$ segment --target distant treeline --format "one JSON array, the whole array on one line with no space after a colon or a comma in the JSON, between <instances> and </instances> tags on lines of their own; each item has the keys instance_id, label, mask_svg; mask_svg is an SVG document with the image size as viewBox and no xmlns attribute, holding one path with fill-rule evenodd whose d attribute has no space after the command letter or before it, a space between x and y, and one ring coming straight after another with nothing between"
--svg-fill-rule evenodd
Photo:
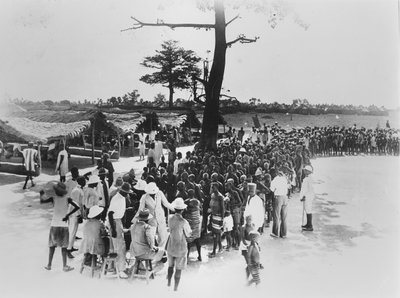
<instances>
[{"instance_id":1,"label":"distant treeline","mask_svg":"<svg viewBox=\"0 0 400 298\"><path fill-rule=\"evenodd\" d=\"M253 98L246 102L245 103L230 99L226 100L221 100L221 112L225 114L239 112L275 113L283 113L309 115L330 114L359 115L367 115L386 116L389 114L389 110L384 107L378 107L374 105L371 105L367 107L363 106L328 104L311 104L305 99L296 99L292 101L292 104L288 104L275 102L271 103L263 103L259 100Z\"/></svg>"},{"instance_id":2,"label":"distant treeline","mask_svg":"<svg viewBox=\"0 0 400 298\"><path fill-rule=\"evenodd\" d=\"M373 105L367 106L358 105L318 104L310 104L307 99L294 99L291 104L274 102L270 103L262 103L260 99L252 98L245 102L240 102L234 97L225 96L225 98L221 98L220 103L220 110L222 114L227 114L239 112L276 113L283 113L309 115L327 114L388 116L389 110L382 106L380 107ZM128 93L121 97L112 97L105 100L99 99L92 101L87 100L81 101L71 101L67 100L55 101L47 100L35 102L17 98L11 101L14 103L29 109L41 109L78 108L113 107L128 108L136 106L163 107L168 107L167 99L161 94L157 94L153 101L143 100L135 89L133 92ZM196 109L202 107L198 102L177 98L174 103L174 107L180 107Z\"/></svg>"}]
</instances>

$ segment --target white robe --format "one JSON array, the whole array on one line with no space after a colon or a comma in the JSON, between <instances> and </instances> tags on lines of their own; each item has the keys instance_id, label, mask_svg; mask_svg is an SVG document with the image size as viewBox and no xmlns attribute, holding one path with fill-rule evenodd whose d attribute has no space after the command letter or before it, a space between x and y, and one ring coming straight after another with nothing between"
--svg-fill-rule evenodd
<instances>
[{"instance_id":1,"label":"white robe","mask_svg":"<svg viewBox=\"0 0 400 298\"><path fill-rule=\"evenodd\" d=\"M308 214L314 213L313 212L312 207L312 203L314 199L315 195L313 185L313 180L312 175L306 176L303 180L300 193L300 200L304 196L305 198L305 202L304 200L303 205L304 211Z\"/></svg>"},{"instance_id":2,"label":"white robe","mask_svg":"<svg viewBox=\"0 0 400 298\"><path fill-rule=\"evenodd\" d=\"M155 149L154 147L155 155L155 162L157 166L158 167L161 161L161 157L163 154L163 145L162 141L156 141L155 144Z\"/></svg>"},{"instance_id":3,"label":"white robe","mask_svg":"<svg viewBox=\"0 0 400 298\"><path fill-rule=\"evenodd\" d=\"M56 166L58 167L56 169L57 171L59 166L59 170L60 176L66 176L69 170L68 167L68 154L66 150L65 149L61 151L58 154ZM63 160L60 165L61 156L64 156Z\"/></svg>"},{"instance_id":4,"label":"white robe","mask_svg":"<svg viewBox=\"0 0 400 298\"><path fill-rule=\"evenodd\" d=\"M251 215L252 217L252 221L257 229L261 227L263 227L264 221L265 210L264 203L261 198L257 195L255 195L252 197L249 196L247 202L246 207L244 213L244 217Z\"/></svg>"}]
</instances>

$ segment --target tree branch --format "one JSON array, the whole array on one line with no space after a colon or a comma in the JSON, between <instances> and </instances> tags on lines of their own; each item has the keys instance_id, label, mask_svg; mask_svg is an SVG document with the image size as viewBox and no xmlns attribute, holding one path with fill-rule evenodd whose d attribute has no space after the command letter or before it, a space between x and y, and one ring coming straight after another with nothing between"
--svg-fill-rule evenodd
<instances>
[{"instance_id":1,"label":"tree branch","mask_svg":"<svg viewBox=\"0 0 400 298\"><path fill-rule=\"evenodd\" d=\"M132 27L125 29L121 30L121 32L132 30L139 29L146 26L161 27L163 26L168 27L172 29L184 27L188 27L200 29L214 29L216 25L212 24L207 24L187 23L166 23L165 24L163 20L157 19L157 23L148 23L140 21L137 19L133 17L131 17L135 22Z\"/></svg>"},{"instance_id":2,"label":"tree branch","mask_svg":"<svg viewBox=\"0 0 400 298\"><path fill-rule=\"evenodd\" d=\"M192 76L194 80L196 80L200 82L205 86L206 86L207 82L207 81L196 76Z\"/></svg>"},{"instance_id":3,"label":"tree branch","mask_svg":"<svg viewBox=\"0 0 400 298\"><path fill-rule=\"evenodd\" d=\"M201 95L193 98L193 99L195 102L203 106L205 106L205 102L199 99L202 97L205 97L205 94L203 94Z\"/></svg>"},{"instance_id":4,"label":"tree branch","mask_svg":"<svg viewBox=\"0 0 400 298\"><path fill-rule=\"evenodd\" d=\"M247 38L243 35L239 35L239 37L232 41L226 43L227 48L228 47L231 47L234 43L238 42L243 43L251 43L256 42L259 38L260 37L256 37L253 39Z\"/></svg>"},{"instance_id":5,"label":"tree branch","mask_svg":"<svg viewBox=\"0 0 400 298\"><path fill-rule=\"evenodd\" d=\"M220 97L224 96L225 97L230 98L228 99L233 99L237 100L237 98L233 96L231 96L224 94L220 94Z\"/></svg>"},{"instance_id":6,"label":"tree branch","mask_svg":"<svg viewBox=\"0 0 400 298\"><path fill-rule=\"evenodd\" d=\"M227 22L225 26L227 27L228 25L237 19L241 17L238 15L234 17L234 18Z\"/></svg>"}]
</instances>

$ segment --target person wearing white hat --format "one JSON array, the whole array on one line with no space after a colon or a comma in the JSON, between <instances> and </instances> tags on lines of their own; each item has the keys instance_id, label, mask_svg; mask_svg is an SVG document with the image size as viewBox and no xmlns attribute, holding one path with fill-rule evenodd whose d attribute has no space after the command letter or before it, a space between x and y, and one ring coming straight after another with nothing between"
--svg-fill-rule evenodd
<instances>
[{"instance_id":1,"label":"person wearing white hat","mask_svg":"<svg viewBox=\"0 0 400 298\"><path fill-rule=\"evenodd\" d=\"M257 184L253 183L248 183L249 194L248 197L244 213L244 217L251 215L252 217L253 222L257 230L261 230L263 226L264 222L264 218L265 210L264 203L262 200L256 193Z\"/></svg>"},{"instance_id":2,"label":"person wearing white hat","mask_svg":"<svg viewBox=\"0 0 400 298\"><path fill-rule=\"evenodd\" d=\"M256 170L254 175L257 176L261 176L263 174L261 166L260 168L259 166Z\"/></svg>"},{"instance_id":3,"label":"person wearing white hat","mask_svg":"<svg viewBox=\"0 0 400 298\"><path fill-rule=\"evenodd\" d=\"M311 175L313 171L312 166L308 165L304 167L304 171L305 177L302 184L300 192L300 199L303 203L303 215L306 214L307 221L305 225L303 221L302 225L302 229L305 231L313 231L312 218L312 203L315 196L313 184L313 180L312 175ZM304 215L303 218L304 220Z\"/></svg>"},{"instance_id":4,"label":"person wearing white hat","mask_svg":"<svg viewBox=\"0 0 400 298\"><path fill-rule=\"evenodd\" d=\"M165 215L164 210L162 206L174 212L174 209L168 201L162 191L160 191L155 182L151 182L146 185L145 191L146 193L141 197L137 215L134 217L137 218L139 212L145 210L143 209L148 209L150 213L153 217L148 223L156 228L157 240L159 249L162 251L164 250L168 235ZM161 260L162 256L157 255L153 262L157 262Z\"/></svg>"},{"instance_id":5,"label":"person wearing white hat","mask_svg":"<svg viewBox=\"0 0 400 298\"><path fill-rule=\"evenodd\" d=\"M187 260L187 254L188 250L187 245L187 238L190 237L192 232L189 224L187 220L183 218L182 213L187 206L184 202L183 199L178 197L171 204L175 211L175 213L169 217L169 222L170 236L166 247L168 259L168 271L167 276L168 284L166 285L170 286L171 284L172 275L174 274L174 267L176 268L174 278L174 291L177 291L181 276L181 271L186 268Z\"/></svg>"}]
</instances>

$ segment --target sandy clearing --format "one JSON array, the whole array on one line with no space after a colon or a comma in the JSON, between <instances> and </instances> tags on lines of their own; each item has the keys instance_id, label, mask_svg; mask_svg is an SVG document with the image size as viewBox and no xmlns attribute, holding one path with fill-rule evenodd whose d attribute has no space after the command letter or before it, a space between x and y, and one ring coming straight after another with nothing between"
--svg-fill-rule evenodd
<instances>
[{"instance_id":1,"label":"sandy clearing","mask_svg":"<svg viewBox=\"0 0 400 298\"><path fill-rule=\"evenodd\" d=\"M203 297L212 293L237 297L248 295L259 297L398 297L400 293L398 282L400 276L399 251L400 246L399 221L400 210L399 205L400 191L399 186L400 168L399 159L394 157L345 157L341 158L323 158L312 161L316 170L314 177L317 196L314 203L315 211L314 221L315 231L311 233L302 233L299 228L301 223L301 205L297 194L290 201L288 218L289 228L288 238L284 240L269 238L268 231L261 237L262 259L265 269L261 272L262 284L259 288L246 288L244 277L244 262L238 252L226 252L209 261L203 248L204 262L195 262L196 252L191 257L191 261L182 278L180 292L169 292L165 284L165 267L149 286L140 281L127 282L123 281L90 279L87 275L81 276L77 270L66 274L61 271L60 250L56 251L52 272L47 272L43 268L47 260L47 239L52 210L50 204L40 205L36 191L21 191L22 183L18 183L0 186L1 197L0 206L0 233L2 241L1 250L3 259L0 271L2 279L2 297L44 297L91 296L104 297L139 293L151 295L162 293L166 296L180 296ZM144 166L134 158L116 163L117 171L128 170L132 165L139 170ZM55 176L41 176L37 183L53 180ZM82 257L78 256L70 263L75 267L79 266Z\"/></svg>"}]
</instances>

